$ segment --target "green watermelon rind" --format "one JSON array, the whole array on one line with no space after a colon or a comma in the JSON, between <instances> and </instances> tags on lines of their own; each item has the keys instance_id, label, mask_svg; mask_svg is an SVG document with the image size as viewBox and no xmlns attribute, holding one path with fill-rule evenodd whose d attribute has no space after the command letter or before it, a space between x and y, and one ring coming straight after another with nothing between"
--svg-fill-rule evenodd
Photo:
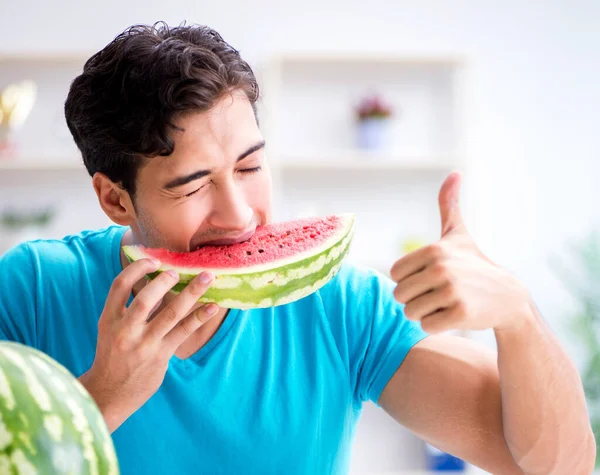
<instances>
[{"instance_id":1,"label":"green watermelon rind","mask_svg":"<svg viewBox=\"0 0 600 475\"><path fill-rule=\"evenodd\" d=\"M204 303L216 303L227 309L227 301L234 301L234 308L261 308L275 306L291 302L286 298L294 292L298 292L293 300L297 300L306 296L322 287L335 276L339 267L349 251L349 241L337 258L324 265L320 270L298 279L290 280L288 284L280 286L273 284L268 284L261 288L255 289L248 282L244 282L236 289L220 289L210 288L198 301ZM321 256L326 256L330 253L326 251L312 258L301 261L296 265L275 269L271 272L284 274L290 271L303 268L302 263L309 265ZM172 293L179 294L188 284L180 282L172 289ZM262 273L248 274L248 278L258 278ZM304 292L299 292L304 289Z\"/></svg>"},{"instance_id":2,"label":"green watermelon rind","mask_svg":"<svg viewBox=\"0 0 600 475\"><path fill-rule=\"evenodd\" d=\"M0 473L30 473L28 469L40 474L77 473L95 475L119 475L119 470L117 458L112 439L101 413L93 399L77 379L63 366L39 350L14 342L2 341L0 348ZM79 466L79 471L65 471L62 464L73 467ZM2 471L11 466L8 471Z\"/></svg>"},{"instance_id":3,"label":"green watermelon rind","mask_svg":"<svg viewBox=\"0 0 600 475\"><path fill-rule=\"evenodd\" d=\"M197 301L204 303L215 303L224 308L262 308L280 305L303 298L324 285L333 278L349 251L354 232L354 215L348 215L338 238L330 241L308 256L295 261L287 257L285 265L278 265L276 261L273 266L257 272L244 272L244 268L227 269L215 274L215 282ZM171 291L176 294L180 293L197 274L186 273L180 268L180 281ZM124 246L124 252L128 260L132 262L141 256L132 255L132 247ZM168 269L162 269L148 275L147 279L153 279ZM339 253L334 258L330 258L332 253ZM310 266L318 266L313 272ZM326 261L318 268L321 260Z\"/></svg>"}]
</instances>

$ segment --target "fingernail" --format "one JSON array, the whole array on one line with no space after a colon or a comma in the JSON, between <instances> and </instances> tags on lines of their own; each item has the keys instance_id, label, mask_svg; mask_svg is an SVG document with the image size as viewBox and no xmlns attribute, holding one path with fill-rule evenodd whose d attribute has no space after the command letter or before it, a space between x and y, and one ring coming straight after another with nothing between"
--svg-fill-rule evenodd
<instances>
[{"instance_id":1,"label":"fingernail","mask_svg":"<svg viewBox=\"0 0 600 475\"><path fill-rule=\"evenodd\" d=\"M206 309L206 313L211 316L216 314L218 310L218 309L217 305L213 304L209 304Z\"/></svg>"},{"instance_id":2,"label":"fingernail","mask_svg":"<svg viewBox=\"0 0 600 475\"><path fill-rule=\"evenodd\" d=\"M200 276L200 280L203 284L207 284L210 283L213 277L212 273L204 271Z\"/></svg>"},{"instance_id":3,"label":"fingernail","mask_svg":"<svg viewBox=\"0 0 600 475\"><path fill-rule=\"evenodd\" d=\"M152 264L156 266L160 266L161 262L157 259L153 258L151 258L149 259Z\"/></svg>"},{"instance_id":4,"label":"fingernail","mask_svg":"<svg viewBox=\"0 0 600 475\"><path fill-rule=\"evenodd\" d=\"M168 270L170 271L166 271L167 274L175 279L179 280L179 275L176 271L172 270Z\"/></svg>"}]
</instances>

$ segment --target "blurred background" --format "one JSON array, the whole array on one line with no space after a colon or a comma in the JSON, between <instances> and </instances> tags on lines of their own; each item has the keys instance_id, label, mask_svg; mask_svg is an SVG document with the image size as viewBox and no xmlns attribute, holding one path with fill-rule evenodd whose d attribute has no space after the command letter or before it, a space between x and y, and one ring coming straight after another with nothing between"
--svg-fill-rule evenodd
<instances>
[{"instance_id":1,"label":"blurred background","mask_svg":"<svg viewBox=\"0 0 600 475\"><path fill-rule=\"evenodd\" d=\"M358 227L351 259L385 272L403 253L439 238L437 194L445 175L457 168L465 175L461 202L467 226L483 251L493 260L512 271L528 286L540 309L582 371L595 427L600 384L600 352L597 340L600 302L600 245L595 233L599 219L600 133L600 2L593 0L528 2L456 1L243 1L212 2L107 0L94 4L80 1L2 0L0 7L0 108L0 254L21 240L64 235L111 224L98 207L90 182L65 124L62 109L70 81L79 73L86 59L129 25L163 20L170 24L201 23L217 29L253 67L262 88L260 115L275 179L275 218L282 218L349 211L357 213ZM427 467L428 453L424 444L370 404L359 426L353 457L353 473L414 473ZM494 347L492 332L477 332L468 336Z\"/></svg>"}]
</instances>

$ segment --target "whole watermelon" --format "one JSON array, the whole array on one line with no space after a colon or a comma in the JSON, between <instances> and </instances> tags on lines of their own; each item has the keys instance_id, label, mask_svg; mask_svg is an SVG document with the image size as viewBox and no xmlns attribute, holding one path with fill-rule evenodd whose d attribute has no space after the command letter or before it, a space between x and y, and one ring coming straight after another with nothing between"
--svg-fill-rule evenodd
<instances>
[{"instance_id":1,"label":"whole watermelon","mask_svg":"<svg viewBox=\"0 0 600 475\"><path fill-rule=\"evenodd\" d=\"M39 475L67 474L72 475L119 475L119 469L113 442L100 411L86 390L68 370L51 358L40 351L18 343L2 341L0 345L0 474Z\"/></svg>"}]
</instances>

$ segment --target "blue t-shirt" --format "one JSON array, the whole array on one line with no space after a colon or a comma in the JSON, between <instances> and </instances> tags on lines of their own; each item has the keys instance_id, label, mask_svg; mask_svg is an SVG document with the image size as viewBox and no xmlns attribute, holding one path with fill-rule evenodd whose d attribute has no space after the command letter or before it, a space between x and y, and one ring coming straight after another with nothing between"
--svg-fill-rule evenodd
<instances>
[{"instance_id":1,"label":"blue t-shirt","mask_svg":"<svg viewBox=\"0 0 600 475\"><path fill-rule=\"evenodd\" d=\"M345 264L334 279L320 290L299 301L279 307L253 310L231 310L220 328L204 347L187 359L172 358L163 384L155 395L112 434L122 474L306 474L348 473L352 440L364 400L377 403L380 394L413 345L426 336L418 324L405 320L401 306L393 299L393 283L382 275ZM97 326L111 284L122 268L118 251L125 227L113 226L102 230L88 231L59 240L38 240L16 246L0 259L0 338L17 341L39 349L66 366L77 378L91 367L95 354Z\"/></svg>"}]
</instances>

